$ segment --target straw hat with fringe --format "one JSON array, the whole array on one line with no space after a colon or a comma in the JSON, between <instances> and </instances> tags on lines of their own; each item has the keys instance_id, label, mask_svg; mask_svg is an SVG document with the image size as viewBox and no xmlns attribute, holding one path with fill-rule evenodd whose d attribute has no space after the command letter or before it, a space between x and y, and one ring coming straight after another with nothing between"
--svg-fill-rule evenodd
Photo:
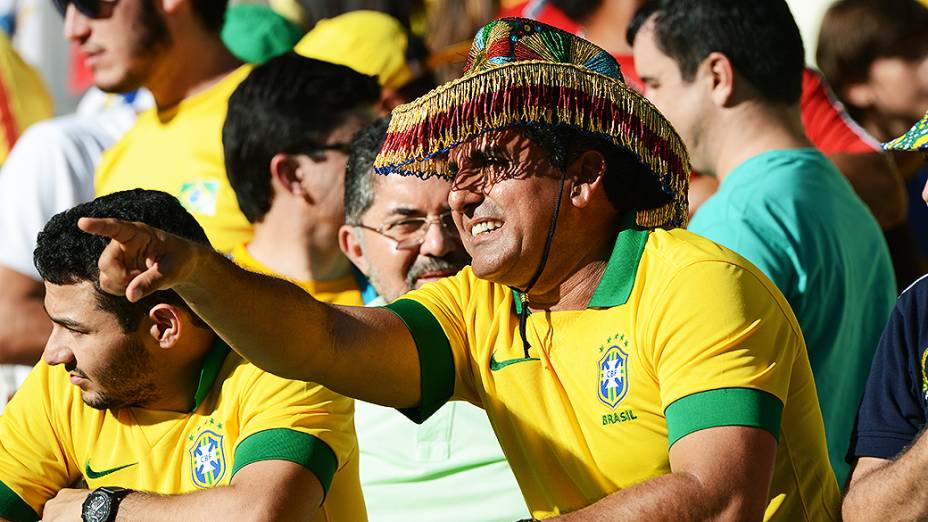
<instances>
[{"instance_id":1,"label":"straw hat with fringe","mask_svg":"<svg viewBox=\"0 0 928 522\"><path fill-rule=\"evenodd\" d=\"M529 19L507 18L491 22L479 30L474 40L462 77L437 88L412 102L394 109L385 143L375 163L375 170L381 174L395 173L423 177L447 174L443 158L445 152L486 132L527 125L566 126L603 138L635 155L657 180L671 201L657 208L638 210L636 217L637 225L648 228L671 228L685 226L688 218L687 195L690 167L684 143L666 118L647 100L624 83L619 66L611 55L588 41L556 28Z\"/></svg>"}]
</instances>

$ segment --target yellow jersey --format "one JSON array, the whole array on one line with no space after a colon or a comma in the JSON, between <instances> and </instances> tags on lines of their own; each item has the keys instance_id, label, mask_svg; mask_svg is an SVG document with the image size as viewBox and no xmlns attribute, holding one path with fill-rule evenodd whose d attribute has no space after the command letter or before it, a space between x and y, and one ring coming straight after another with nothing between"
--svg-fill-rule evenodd
<instances>
[{"instance_id":1,"label":"yellow jersey","mask_svg":"<svg viewBox=\"0 0 928 522\"><path fill-rule=\"evenodd\" d=\"M132 129L110 149L104 153L97 171L95 184L96 196L137 188L163 191L174 195L203 227L214 247L226 253L237 244L251 238L253 228L241 211L225 170L222 142L222 129L227 111L228 100L235 89L248 75L253 67L246 65L240 67L209 88L185 99L172 108L159 111L156 107L141 114Z\"/></svg>"},{"instance_id":2,"label":"yellow jersey","mask_svg":"<svg viewBox=\"0 0 928 522\"><path fill-rule=\"evenodd\" d=\"M242 243L236 246L231 252L229 257L240 266L250 271L285 279L297 285L310 294L319 301L331 304L355 306L363 306L364 304L357 280L353 275L330 281L300 281L287 278L276 273L251 255L247 248L247 244Z\"/></svg>"},{"instance_id":3,"label":"yellow jersey","mask_svg":"<svg viewBox=\"0 0 928 522\"><path fill-rule=\"evenodd\" d=\"M0 166L4 163L8 154L23 131L32 124L53 116L53 101L39 73L23 60L14 49L7 35L0 30Z\"/></svg>"},{"instance_id":4,"label":"yellow jersey","mask_svg":"<svg viewBox=\"0 0 928 522\"><path fill-rule=\"evenodd\" d=\"M768 431L778 438L778 451L765 520L838 520L840 501L839 489L829 463L822 420L808 357L797 321L784 297L760 271L735 253L684 230L643 230L632 227L620 232L605 271L586 309L573 311L536 311L528 317L526 334L531 347L526 357L519 334L519 302L510 288L477 278L469 267L452 277L412 292L387 306L407 324L416 342L421 365L422 395L420 407L403 412L420 423L449 399L466 400L485 409L534 517L543 518L580 509L618 490L670 472L669 448L688 433L717 426L754 426Z\"/></svg>"},{"instance_id":5,"label":"yellow jersey","mask_svg":"<svg viewBox=\"0 0 928 522\"><path fill-rule=\"evenodd\" d=\"M367 520L358 475L358 450L353 421L353 402L316 384L283 379L267 373L244 361L218 339L204 359L193 410L188 413L127 408L114 411L93 409L82 402L80 389L72 384L64 367L39 362L0 418L0 516L16 521L38 520L46 502L63 489L84 481L88 487L115 486L167 495L185 493L229 484L236 472L251 463L268 460L286 460L299 463L314 473L327 493L325 500L313 521L348 521Z\"/></svg>"}]
</instances>

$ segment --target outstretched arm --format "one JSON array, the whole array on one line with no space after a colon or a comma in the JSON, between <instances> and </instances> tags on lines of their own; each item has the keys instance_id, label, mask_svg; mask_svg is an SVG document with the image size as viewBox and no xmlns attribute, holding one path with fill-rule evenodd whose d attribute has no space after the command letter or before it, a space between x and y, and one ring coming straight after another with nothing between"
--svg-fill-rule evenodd
<instances>
[{"instance_id":1,"label":"outstretched arm","mask_svg":"<svg viewBox=\"0 0 928 522\"><path fill-rule=\"evenodd\" d=\"M229 485L180 495L157 495L139 492L130 493L119 503L116 521L206 520L310 520L323 501L323 487L312 472L298 464L286 461L263 461L246 466L237 473ZM50 522L61 520L79 520L81 516L81 507L89 492L85 490L65 489L47 503L43 512L43 520Z\"/></svg>"},{"instance_id":2,"label":"outstretched arm","mask_svg":"<svg viewBox=\"0 0 928 522\"><path fill-rule=\"evenodd\" d=\"M912 446L895 460L867 457L859 458L852 468L847 492L842 507L842 514L845 521L857 521L923 520L928 514L928 483L924 471L928 461L928 437L922 435Z\"/></svg>"},{"instance_id":3,"label":"outstretched arm","mask_svg":"<svg viewBox=\"0 0 928 522\"><path fill-rule=\"evenodd\" d=\"M402 320L386 309L330 306L320 302L291 283L244 270L209 248L139 223L131 223L113 219L82 218L78 224L83 230L113 239L100 257L100 284L108 292L126 296L133 303L157 290L173 289L236 351L260 368L283 377L316 382L344 395L389 406L403 408L416 406L420 398L419 360L413 338Z\"/></svg>"},{"instance_id":4,"label":"outstretched arm","mask_svg":"<svg viewBox=\"0 0 928 522\"><path fill-rule=\"evenodd\" d=\"M44 288L42 283L0 264L0 317L5 318L0 325L0 364L15 364L34 365L40 358L51 330L51 323L43 309Z\"/></svg>"}]
</instances>

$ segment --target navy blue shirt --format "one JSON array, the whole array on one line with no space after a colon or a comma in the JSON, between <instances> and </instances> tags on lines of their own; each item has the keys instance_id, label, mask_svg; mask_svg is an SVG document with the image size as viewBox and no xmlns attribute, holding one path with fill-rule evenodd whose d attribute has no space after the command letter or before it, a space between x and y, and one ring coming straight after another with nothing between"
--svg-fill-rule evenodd
<instances>
[{"instance_id":1,"label":"navy blue shirt","mask_svg":"<svg viewBox=\"0 0 928 522\"><path fill-rule=\"evenodd\" d=\"M860 407L848 454L848 461L852 462L856 457L871 457L891 459L915 441L925 425L928 417L928 336L928 276L924 276L901 294L880 340L873 362Z\"/></svg>"}]
</instances>

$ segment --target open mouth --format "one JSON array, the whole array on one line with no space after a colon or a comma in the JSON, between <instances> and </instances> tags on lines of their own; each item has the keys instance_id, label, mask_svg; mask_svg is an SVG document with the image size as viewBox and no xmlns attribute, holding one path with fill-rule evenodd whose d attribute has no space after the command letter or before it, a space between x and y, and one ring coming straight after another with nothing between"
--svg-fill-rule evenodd
<instances>
[{"instance_id":1,"label":"open mouth","mask_svg":"<svg viewBox=\"0 0 928 522\"><path fill-rule=\"evenodd\" d=\"M502 221L492 220L485 220L487 221L482 221L472 226L470 232L472 237L476 238L482 235L490 233L502 227L503 225Z\"/></svg>"}]
</instances>

